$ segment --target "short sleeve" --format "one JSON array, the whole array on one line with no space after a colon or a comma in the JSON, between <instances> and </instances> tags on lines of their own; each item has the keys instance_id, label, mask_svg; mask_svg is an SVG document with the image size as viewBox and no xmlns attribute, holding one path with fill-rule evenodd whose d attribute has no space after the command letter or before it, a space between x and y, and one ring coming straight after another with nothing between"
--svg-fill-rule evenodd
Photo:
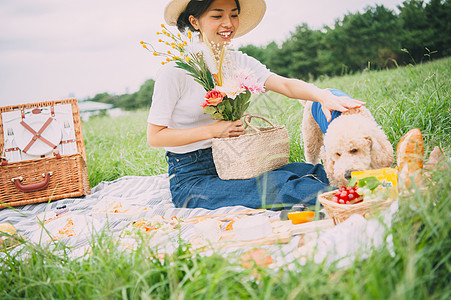
<instances>
[{"instance_id":1,"label":"short sleeve","mask_svg":"<svg viewBox=\"0 0 451 300\"><path fill-rule=\"evenodd\" d=\"M235 61L237 65L238 68L252 70L255 77L256 77L257 81L261 83L261 84L265 84L266 80L272 75L274 74L274 73L270 71L267 67L256 59L243 53L240 51L235 51L234 53L235 57Z\"/></svg>"},{"instance_id":2,"label":"short sleeve","mask_svg":"<svg viewBox=\"0 0 451 300\"><path fill-rule=\"evenodd\" d=\"M154 92L152 97L152 101L147 122L150 123L161 126L169 126L175 106L183 93L185 82L185 71L176 67L175 64L170 63L162 67L159 71L155 81Z\"/></svg>"}]
</instances>

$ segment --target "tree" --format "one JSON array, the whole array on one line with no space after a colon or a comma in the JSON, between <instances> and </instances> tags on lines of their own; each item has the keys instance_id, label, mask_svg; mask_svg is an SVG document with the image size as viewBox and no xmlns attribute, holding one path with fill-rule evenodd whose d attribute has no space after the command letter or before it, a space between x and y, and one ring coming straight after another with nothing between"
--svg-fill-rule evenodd
<instances>
[{"instance_id":1,"label":"tree","mask_svg":"<svg viewBox=\"0 0 451 300\"><path fill-rule=\"evenodd\" d=\"M306 23L296 27L295 32L291 33L291 37L287 41L282 44L282 52L284 57L289 58L289 62L287 66L288 72L288 76L298 78L307 79L311 77L316 77L319 75L318 64L318 52L321 48L323 36L323 32L316 30L311 30Z\"/></svg>"},{"instance_id":2,"label":"tree","mask_svg":"<svg viewBox=\"0 0 451 300\"><path fill-rule=\"evenodd\" d=\"M106 103L113 104L114 107L121 108L125 110L134 110L142 108L147 108L151 105L154 88L155 81L153 79L149 79L142 85L138 91L132 94L114 95L110 95L107 93L98 94L91 99L87 100Z\"/></svg>"},{"instance_id":3,"label":"tree","mask_svg":"<svg viewBox=\"0 0 451 300\"><path fill-rule=\"evenodd\" d=\"M150 106L152 102L152 98L154 90L155 81L153 79L149 79L142 85L137 93L137 95L135 101L135 105L138 107L150 107Z\"/></svg>"},{"instance_id":4,"label":"tree","mask_svg":"<svg viewBox=\"0 0 451 300\"><path fill-rule=\"evenodd\" d=\"M372 67L381 68L386 67L391 62L397 58L399 51L399 42L396 41L400 31L398 22L395 13L380 5L368 8L364 13L347 14L343 19L336 22L334 29L328 28L325 40L325 44L330 52L327 58L332 60L329 64L338 64L332 71L334 75L340 75L345 70L361 70L371 65Z\"/></svg>"},{"instance_id":5,"label":"tree","mask_svg":"<svg viewBox=\"0 0 451 300\"><path fill-rule=\"evenodd\" d=\"M247 45L243 47L238 48L240 49L239 50L246 54L255 58L264 64L267 65L268 63L264 48L255 46L253 45Z\"/></svg>"},{"instance_id":6,"label":"tree","mask_svg":"<svg viewBox=\"0 0 451 300\"><path fill-rule=\"evenodd\" d=\"M451 28L450 24L451 18L451 8L450 1L446 1L442 3L444 1L438 0L432 0L426 4L424 11L429 28L427 32L431 34L426 37L428 39L429 51L437 51L436 55L439 57L447 56L451 54Z\"/></svg>"},{"instance_id":7,"label":"tree","mask_svg":"<svg viewBox=\"0 0 451 300\"><path fill-rule=\"evenodd\" d=\"M429 32L430 28L424 8L424 1L420 0L409 0L403 2L403 5L398 7L400 11L399 17L402 30L401 39L401 46L408 52L414 63L423 59L425 51L425 48L431 48L430 36L434 34L433 32ZM405 58L407 62L409 58Z\"/></svg>"}]
</instances>

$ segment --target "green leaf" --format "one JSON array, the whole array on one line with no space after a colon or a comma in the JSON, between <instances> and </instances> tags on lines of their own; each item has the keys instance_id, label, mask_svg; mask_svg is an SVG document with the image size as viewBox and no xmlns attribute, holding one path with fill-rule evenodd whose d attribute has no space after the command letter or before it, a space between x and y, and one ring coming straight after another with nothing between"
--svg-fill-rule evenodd
<instances>
[{"instance_id":1,"label":"green leaf","mask_svg":"<svg viewBox=\"0 0 451 300\"><path fill-rule=\"evenodd\" d=\"M208 106L204 108L203 107L203 111L204 113L212 115L218 111L214 108L216 107L210 106Z\"/></svg>"},{"instance_id":2,"label":"green leaf","mask_svg":"<svg viewBox=\"0 0 451 300\"><path fill-rule=\"evenodd\" d=\"M224 120L224 119L223 115L217 112L212 115L212 119L217 120Z\"/></svg>"},{"instance_id":3,"label":"green leaf","mask_svg":"<svg viewBox=\"0 0 451 300\"><path fill-rule=\"evenodd\" d=\"M227 99L221 103L224 103L225 108L224 112L229 118L227 119L232 119L230 118L232 115L233 109L231 103L230 104L230 99Z\"/></svg>"},{"instance_id":4,"label":"green leaf","mask_svg":"<svg viewBox=\"0 0 451 300\"><path fill-rule=\"evenodd\" d=\"M366 177L359 180L358 181L358 186L360 187L364 187L365 185L368 189L373 190L381 184L381 183L376 177L372 176L368 177Z\"/></svg>"},{"instance_id":5,"label":"green leaf","mask_svg":"<svg viewBox=\"0 0 451 300\"><path fill-rule=\"evenodd\" d=\"M349 182L348 186L353 187L355 186L357 182L357 178L356 177L352 177L350 181Z\"/></svg>"}]
</instances>

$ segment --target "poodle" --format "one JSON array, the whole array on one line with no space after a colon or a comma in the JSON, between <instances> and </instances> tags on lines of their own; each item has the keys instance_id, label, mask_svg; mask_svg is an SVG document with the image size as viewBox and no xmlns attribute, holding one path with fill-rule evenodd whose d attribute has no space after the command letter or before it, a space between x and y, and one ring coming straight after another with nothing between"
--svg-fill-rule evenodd
<instances>
[{"instance_id":1,"label":"poodle","mask_svg":"<svg viewBox=\"0 0 451 300\"><path fill-rule=\"evenodd\" d=\"M335 118L328 126L327 131L323 128L325 135L319 125L312 115L312 105L314 105L310 100L304 103L304 110L302 126L302 131L304 146L304 150L306 162L314 164L320 163L320 158L323 161L325 170L331 186L338 187L347 185L352 171L359 171L391 167L394 162L394 155L393 148L384 132L376 122L369 110L363 106L361 108L351 109Z\"/></svg>"}]
</instances>

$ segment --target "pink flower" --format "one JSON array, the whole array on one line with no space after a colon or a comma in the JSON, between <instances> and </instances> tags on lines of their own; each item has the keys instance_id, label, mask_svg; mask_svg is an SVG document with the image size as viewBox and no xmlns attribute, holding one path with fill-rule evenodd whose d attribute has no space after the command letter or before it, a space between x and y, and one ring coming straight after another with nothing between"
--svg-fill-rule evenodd
<instances>
[{"instance_id":1,"label":"pink flower","mask_svg":"<svg viewBox=\"0 0 451 300\"><path fill-rule=\"evenodd\" d=\"M219 91L215 90L208 91L205 97L205 102L201 104L201 107L204 108L208 106L215 105L213 106L217 105L222 102L223 98L225 95L225 94Z\"/></svg>"},{"instance_id":2,"label":"pink flower","mask_svg":"<svg viewBox=\"0 0 451 300\"><path fill-rule=\"evenodd\" d=\"M263 85L259 83L253 74L246 74L246 72L241 71L243 72L239 72L236 76L236 78L240 83L241 87L250 91L252 95L253 94L256 94L260 92L264 92L265 90Z\"/></svg>"}]
</instances>

